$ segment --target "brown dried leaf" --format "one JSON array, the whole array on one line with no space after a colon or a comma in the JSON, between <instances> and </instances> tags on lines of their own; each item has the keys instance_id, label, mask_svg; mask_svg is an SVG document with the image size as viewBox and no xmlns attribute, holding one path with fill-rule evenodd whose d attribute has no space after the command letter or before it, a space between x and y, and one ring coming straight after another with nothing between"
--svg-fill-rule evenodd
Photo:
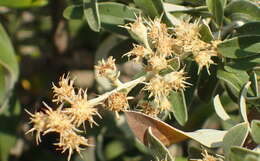
<instances>
[{"instance_id":1,"label":"brown dried leaf","mask_svg":"<svg viewBox=\"0 0 260 161\"><path fill-rule=\"evenodd\" d=\"M147 128L151 126L152 132L164 145L168 146L172 144L178 143L187 139L192 139L200 143L205 146L210 147L218 147L221 145L223 138L226 133L226 131L217 130L213 129L203 129L192 132L184 132L173 127L172 127L165 123L157 119L151 117L142 113L133 111L125 111L126 118L129 125L136 137L143 143L145 143L145 135Z\"/></svg>"}]
</instances>

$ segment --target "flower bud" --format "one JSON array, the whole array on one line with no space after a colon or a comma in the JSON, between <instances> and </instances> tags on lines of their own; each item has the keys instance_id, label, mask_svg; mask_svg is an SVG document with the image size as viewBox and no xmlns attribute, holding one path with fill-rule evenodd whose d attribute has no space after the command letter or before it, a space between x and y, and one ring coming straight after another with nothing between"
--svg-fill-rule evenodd
<instances>
[{"instance_id":1,"label":"flower bud","mask_svg":"<svg viewBox=\"0 0 260 161\"><path fill-rule=\"evenodd\" d=\"M148 44L147 33L147 28L143 23L142 17L140 16L139 16L134 23L130 23L125 26L124 26L129 32L132 37L139 42L147 45Z\"/></svg>"}]
</instances>

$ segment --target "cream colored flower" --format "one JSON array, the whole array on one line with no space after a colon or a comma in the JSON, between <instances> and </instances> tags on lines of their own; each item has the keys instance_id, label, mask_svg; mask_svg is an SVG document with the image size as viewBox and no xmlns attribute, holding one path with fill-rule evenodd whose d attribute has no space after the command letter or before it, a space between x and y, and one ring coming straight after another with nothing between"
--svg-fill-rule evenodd
<instances>
[{"instance_id":1,"label":"cream colored flower","mask_svg":"<svg viewBox=\"0 0 260 161\"><path fill-rule=\"evenodd\" d=\"M47 129L48 119L47 115L42 112L37 112L34 114L33 114L26 110L26 112L30 115L31 119L30 117L30 123L34 124L33 125L33 129L32 127L28 132L27 130L26 134L31 132L36 131L36 142L38 145L41 141L41 136L40 136L42 132L43 132Z\"/></svg>"},{"instance_id":2,"label":"cream colored flower","mask_svg":"<svg viewBox=\"0 0 260 161\"><path fill-rule=\"evenodd\" d=\"M174 90L177 91L185 89L188 85L192 85L190 83L186 82L186 79L189 78L185 76L186 73L184 72L184 68L179 71L172 72L167 74L163 77L163 80L168 84L169 88Z\"/></svg>"},{"instance_id":3,"label":"cream colored flower","mask_svg":"<svg viewBox=\"0 0 260 161\"><path fill-rule=\"evenodd\" d=\"M129 108L128 99L129 99L131 98L127 97L127 94L123 92L117 92L112 94L107 98L107 100L105 102L106 108L110 110L115 112L117 118L119 118L119 116L118 112L127 110Z\"/></svg>"},{"instance_id":4,"label":"cream colored flower","mask_svg":"<svg viewBox=\"0 0 260 161\"><path fill-rule=\"evenodd\" d=\"M90 144L89 144L87 139L81 136L76 134L75 132L71 131L66 133L65 133L60 140L60 142L58 143L53 144L56 145L59 147L58 149L62 150L62 154L63 153L68 150L69 154L68 155L68 161L71 159L71 155L72 155L74 150L80 154L80 151L84 149L79 146L94 146Z\"/></svg>"},{"instance_id":5,"label":"cream colored flower","mask_svg":"<svg viewBox=\"0 0 260 161\"><path fill-rule=\"evenodd\" d=\"M151 51L143 46L134 44L134 48L132 50L125 54L123 55L126 56L131 57L131 56L135 57L132 59L136 62L142 62L142 60L150 54L151 54Z\"/></svg>"},{"instance_id":6,"label":"cream colored flower","mask_svg":"<svg viewBox=\"0 0 260 161\"><path fill-rule=\"evenodd\" d=\"M70 103L71 102L72 102L75 95L74 87L73 86L74 82L75 81L70 79L69 74L68 73L66 77L65 74L64 74L60 79L58 83L59 86L55 86L53 83L53 87L52 87L54 95L53 98L53 102L61 103L66 101Z\"/></svg>"}]
</instances>

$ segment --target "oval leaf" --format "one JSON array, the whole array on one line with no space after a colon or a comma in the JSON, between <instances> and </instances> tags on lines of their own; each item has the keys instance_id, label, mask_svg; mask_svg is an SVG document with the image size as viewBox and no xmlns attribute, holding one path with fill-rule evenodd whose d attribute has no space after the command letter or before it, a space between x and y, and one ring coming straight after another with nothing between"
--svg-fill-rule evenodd
<instances>
[{"instance_id":1,"label":"oval leaf","mask_svg":"<svg viewBox=\"0 0 260 161\"><path fill-rule=\"evenodd\" d=\"M172 15L165 11L164 5L162 0L134 0L135 3L137 7L141 8L143 12L147 15L152 19L154 19L156 17L158 18L162 16L162 20L169 26L172 26L179 23L179 21Z\"/></svg>"},{"instance_id":2,"label":"oval leaf","mask_svg":"<svg viewBox=\"0 0 260 161\"><path fill-rule=\"evenodd\" d=\"M162 144L160 140L153 135L151 127L148 127L148 128L145 135L145 143L147 146L151 151L153 156L157 159L165 161L174 161L174 160L167 148Z\"/></svg>"},{"instance_id":3,"label":"oval leaf","mask_svg":"<svg viewBox=\"0 0 260 161\"><path fill-rule=\"evenodd\" d=\"M84 14L88 24L93 31L99 32L101 27L100 18L98 9L97 0L83 0Z\"/></svg>"},{"instance_id":4,"label":"oval leaf","mask_svg":"<svg viewBox=\"0 0 260 161\"><path fill-rule=\"evenodd\" d=\"M248 157L252 158L250 156L254 156L252 157L257 159L257 161L260 159L260 153L258 153L254 151L244 148L236 146L233 147L231 147L230 153L228 159L229 157L229 161L247 161L247 158L250 158ZM252 161L251 159L250 161Z\"/></svg>"},{"instance_id":5,"label":"oval leaf","mask_svg":"<svg viewBox=\"0 0 260 161\"><path fill-rule=\"evenodd\" d=\"M180 125L184 126L188 119L187 107L186 105L185 96L183 91L178 92L172 91L168 97L168 99L170 102L172 106L170 107L172 108L171 110L173 113L175 118Z\"/></svg>"},{"instance_id":6,"label":"oval leaf","mask_svg":"<svg viewBox=\"0 0 260 161\"><path fill-rule=\"evenodd\" d=\"M249 22L236 29L239 35L260 35L260 29L259 31L260 25L260 21L255 21L253 22Z\"/></svg>"},{"instance_id":7,"label":"oval leaf","mask_svg":"<svg viewBox=\"0 0 260 161\"><path fill-rule=\"evenodd\" d=\"M260 121L258 120L253 120L251 123L252 136L254 141L258 144L260 144Z\"/></svg>"},{"instance_id":8,"label":"oval leaf","mask_svg":"<svg viewBox=\"0 0 260 161\"><path fill-rule=\"evenodd\" d=\"M5 99L4 99L5 101L8 100L9 91L13 88L16 81L17 81L19 72L17 59L16 59L14 50L10 40L2 25L0 23L0 46L1 50L0 59L0 64L7 72L1 73L5 74L5 89L1 89L1 91L5 91L4 95ZM4 100L0 100L0 104L1 106L3 102L2 101Z\"/></svg>"},{"instance_id":9,"label":"oval leaf","mask_svg":"<svg viewBox=\"0 0 260 161\"><path fill-rule=\"evenodd\" d=\"M252 83L252 88L253 92L255 95L254 96L256 97L249 98L251 97L247 97L247 99L255 99L259 98L259 91L258 84L257 75L255 71L253 71L250 75L250 80Z\"/></svg>"},{"instance_id":10,"label":"oval leaf","mask_svg":"<svg viewBox=\"0 0 260 161\"><path fill-rule=\"evenodd\" d=\"M135 4L143 10L145 14L147 14L150 18L154 19L155 17L159 17L163 14L164 10L164 9L163 5L162 0L134 0Z\"/></svg>"},{"instance_id":11,"label":"oval leaf","mask_svg":"<svg viewBox=\"0 0 260 161\"><path fill-rule=\"evenodd\" d=\"M202 22L204 22L200 25L200 29L199 32L201 36L200 39L204 41L209 43L210 42L214 39L213 35L208 25L209 24L205 24L207 23L203 20Z\"/></svg>"},{"instance_id":12,"label":"oval leaf","mask_svg":"<svg viewBox=\"0 0 260 161\"><path fill-rule=\"evenodd\" d=\"M219 44L217 48L218 48L219 53L228 58L244 58L256 55L258 55L260 50L260 36L241 36L226 40Z\"/></svg>"},{"instance_id":13,"label":"oval leaf","mask_svg":"<svg viewBox=\"0 0 260 161\"><path fill-rule=\"evenodd\" d=\"M233 62L232 62L227 65L235 69L242 70L250 70L254 68L254 67L258 67L260 64L260 55L255 55L257 56L247 57L249 58L238 59L234 59Z\"/></svg>"},{"instance_id":14,"label":"oval leaf","mask_svg":"<svg viewBox=\"0 0 260 161\"><path fill-rule=\"evenodd\" d=\"M217 114L221 119L225 121L230 120L230 118L228 114L226 112L224 108L221 103L219 96L220 95L216 95L213 100L214 107Z\"/></svg>"},{"instance_id":15,"label":"oval leaf","mask_svg":"<svg viewBox=\"0 0 260 161\"><path fill-rule=\"evenodd\" d=\"M247 122L243 122L243 123L238 124L230 129L228 131L224 137L223 140L223 147L225 155L226 157L230 152L230 148L233 146L239 146L243 145L244 142L248 134L249 130L248 124Z\"/></svg>"},{"instance_id":16,"label":"oval leaf","mask_svg":"<svg viewBox=\"0 0 260 161\"><path fill-rule=\"evenodd\" d=\"M222 26L222 23L224 15L224 6L226 2L226 0L206 0L206 3L210 12L211 12L216 23L220 26Z\"/></svg>"},{"instance_id":17,"label":"oval leaf","mask_svg":"<svg viewBox=\"0 0 260 161\"><path fill-rule=\"evenodd\" d=\"M233 91L236 97L240 96L239 95L239 93L245 83L247 83L249 79L249 77L246 72L242 71L237 72L233 71L234 72L228 72L221 69L220 68L217 72L217 77L221 80L225 82L230 88L234 89Z\"/></svg>"},{"instance_id":18,"label":"oval leaf","mask_svg":"<svg viewBox=\"0 0 260 161\"><path fill-rule=\"evenodd\" d=\"M244 85L239 98L239 102L240 112L244 121L247 122L248 122L247 113L246 99L249 86L250 86L251 82L249 82Z\"/></svg>"},{"instance_id":19,"label":"oval leaf","mask_svg":"<svg viewBox=\"0 0 260 161\"><path fill-rule=\"evenodd\" d=\"M211 129L203 129L192 132L184 132L173 127L172 127L165 123L157 119L151 117L139 112L131 111L125 111L127 121L131 129L137 138L143 143L144 143L144 139L146 131L150 126L151 128L153 133L164 145L168 146L172 144L178 143L185 140L189 138L194 140L205 146L210 147L218 147L221 145L222 141L223 138L226 133L226 131L217 130Z\"/></svg>"},{"instance_id":20,"label":"oval leaf","mask_svg":"<svg viewBox=\"0 0 260 161\"><path fill-rule=\"evenodd\" d=\"M135 19L135 12L138 12L138 10L134 8L131 8L123 4L112 2L101 2L103 3L98 3L98 7L100 18L102 25L105 24L122 25L126 23L128 21L134 21ZM66 19L75 19L82 20L84 16L83 5L71 5L64 10L63 15Z\"/></svg>"},{"instance_id":21,"label":"oval leaf","mask_svg":"<svg viewBox=\"0 0 260 161\"><path fill-rule=\"evenodd\" d=\"M247 21L260 20L260 8L256 3L246 0L236 0L234 1L230 1L232 2L228 4L225 9L225 15L229 17L233 20L243 20Z\"/></svg>"}]
</instances>

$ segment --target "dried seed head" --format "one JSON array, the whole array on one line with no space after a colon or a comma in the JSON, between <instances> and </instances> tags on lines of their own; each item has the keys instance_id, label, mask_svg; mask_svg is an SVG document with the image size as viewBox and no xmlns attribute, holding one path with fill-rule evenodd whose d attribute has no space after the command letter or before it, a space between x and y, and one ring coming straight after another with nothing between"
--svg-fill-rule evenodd
<instances>
[{"instance_id":1,"label":"dried seed head","mask_svg":"<svg viewBox=\"0 0 260 161\"><path fill-rule=\"evenodd\" d=\"M170 102L166 96L163 97L159 99L161 100L156 100L154 101L159 103L159 108L161 112L164 111L170 111L170 110L172 106Z\"/></svg>"},{"instance_id":2,"label":"dried seed head","mask_svg":"<svg viewBox=\"0 0 260 161\"><path fill-rule=\"evenodd\" d=\"M62 135L67 132L70 131L74 130L76 129L74 125L72 124L72 120L65 114L61 111L61 106L56 110L51 110L53 109L46 104L44 104L46 107L45 112L47 116L48 121L46 126L46 130L44 131L44 135L50 132L56 132L61 134L59 135Z\"/></svg>"},{"instance_id":3,"label":"dried seed head","mask_svg":"<svg viewBox=\"0 0 260 161\"><path fill-rule=\"evenodd\" d=\"M211 42L212 48L216 50L217 50L218 43L219 44L223 41L219 40L214 40L212 41Z\"/></svg>"},{"instance_id":4,"label":"dried seed head","mask_svg":"<svg viewBox=\"0 0 260 161\"><path fill-rule=\"evenodd\" d=\"M155 72L158 72L162 70L167 68L168 67L168 63L165 57L163 56L159 56L155 55L151 57L150 57L148 61L148 63L147 70Z\"/></svg>"},{"instance_id":5,"label":"dried seed head","mask_svg":"<svg viewBox=\"0 0 260 161\"><path fill-rule=\"evenodd\" d=\"M140 42L144 44L146 44L148 40L147 39L147 27L144 25L141 15L138 17L137 17L136 21L134 23L130 23L125 25L124 28L128 29L129 33L131 34L133 38Z\"/></svg>"},{"instance_id":6,"label":"dried seed head","mask_svg":"<svg viewBox=\"0 0 260 161\"><path fill-rule=\"evenodd\" d=\"M140 111L147 115L154 117L156 117L159 113L160 111L159 110L153 102L143 101L139 103L138 106L142 108L141 109Z\"/></svg>"},{"instance_id":7,"label":"dried seed head","mask_svg":"<svg viewBox=\"0 0 260 161\"><path fill-rule=\"evenodd\" d=\"M161 18L156 18L152 21L153 20L148 21L148 37L152 40L153 44L156 40L157 41L158 38L163 35L168 35L168 30L166 24L161 23Z\"/></svg>"},{"instance_id":8,"label":"dried seed head","mask_svg":"<svg viewBox=\"0 0 260 161\"><path fill-rule=\"evenodd\" d=\"M129 107L127 94L123 92L117 92L112 94L111 94L107 99L105 103L107 108L110 110L115 112L116 113L116 117L119 118L118 112L122 111L127 110L128 106Z\"/></svg>"},{"instance_id":9,"label":"dried seed head","mask_svg":"<svg viewBox=\"0 0 260 161\"><path fill-rule=\"evenodd\" d=\"M103 58L102 60L97 63L99 64L95 66L95 70L96 69L99 76L105 77L109 79L110 80L116 80L118 78L119 74L119 73L115 64L115 58L114 60L112 56L110 56L107 60L106 62Z\"/></svg>"},{"instance_id":10,"label":"dried seed head","mask_svg":"<svg viewBox=\"0 0 260 161\"><path fill-rule=\"evenodd\" d=\"M62 150L62 154L63 153L68 150L69 154L68 155L68 161L69 161L74 150L78 152L80 155L80 150L82 150L84 149L79 146L94 146L90 144L89 144L87 139L81 136L76 134L75 132L72 131L65 133L60 140L60 142L58 143L53 144L56 145L59 147L58 149Z\"/></svg>"},{"instance_id":11,"label":"dried seed head","mask_svg":"<svg viewBox=\"0 0 260 161\"><path fill-rule=\"evenodd\" d=\"M163 55L165 57L172 56L173 51L172 48L172 38L166 35L162 35L160 36L159 36L158 40L155 44L156 51L159 55Z\"/></svg>"},{"instance_id":12,"label":"dried seed head","mask_svg":"<svg viewBox=\"0 0 260 161\"><path fill-rule=\"evenodd\" d=\"M61 103L65 101L69 102L70 103L74 97L75 96L75 92L73 87L74 81L75 80L70 80L69 75L68 73L66 77L65 74L61 77L60 76L59 84L58 82L59 87L54 85L54 83L52 88L53 90L54 95L53 98L54 96L53 102Z\"/></svg>"},{"instance_id":13,"label":"dried seed head","mask_svg":"<svg viewBox=\"0 0 260 161\"><path fill-rule=\"evenodd\" d=\"M170 88L176 91L185 89L188 86L186 85L190 85L189 83L185 81L188 77L185 76L185 73L183 68L182 70L181 70L177 72L173 72L166 74L163 78L166 83L167 81L167 83L169 87Z\"/></svg>"},{"instance_id":14,"label":"dried seed head","mask_svg":"<svg viewBox=\"0 0 260 161\"><path fill-rule=\"evenodd\" d=\"M200 26L197 21L193 23L189 23L189 21L191 19L189 19L185 21L183 21L174 28L175 34L177 38L184 38L190 40L196 39L199 38L200 34L199 33Z\"/></svg>"},{"instance_id":15,"label":"dried seed head","mask_svg":"<svg viewBox=\"0 0 260 161\"><path fill-rule=\"evenodd\" d=\"M194 58L196 62L199 66L199 72L204 66L207 68L207 72L208 70L210 65L215 63L213 62L215 61L211 60L211 55L207 52L209 51L202 51L200 52L196 55L195 54Z\"/></svg>"},{"instance_id":16,"label":"dried seed head","mask_svg":"<svg viewBox=\"0 0 260 161\"><path fill-rule=\"evenodd\" d=\"M36 131L36 142L38 145L41 141L41 136L40 138L41 133L45 131L47 128L47 115L41 112L37 112L34 114L33 114L26 110L26 111L30 116L30 123L34 124L33 125L33 129L32 127L29 131L25 132L28 133L35 131Z\"/></svg>"},{"instance_id":17,"label":"dried seed head","mask_svg":"<svg viewBox=\"0 0 260 161\"><path fill-rule=\"evenodd\" d=\"M177 55L181 55L187 52L187 49L185 48L186 44L185 44L187 41L180 39L179 39L175 38L177 39L172 39L172 47L173 53Z\"/></svg>"},{"instance_id":18,"label":"dried seed head","mask_svg":"<svg viewBox=\"0 0 260 161\"><path fill-rule=\"evenodd\" d=\"M144 58L150 54L151 52L151 51L140 45L138 45L134 44L134 48L129 52L125 54L124 55L124 56L128 56L129 57L133 56L136 58L132 59L136 62L142 62L143 58Z\"/></svg>"},{"instance_id":19,"label":"dried seed head","mask_svg":"<svg viewBox=\"0 0 260 161\"><path fill-rule=\"evenodd\" d=\"M165 82L161 76L157 75L154 77L153 77L145 87L144 89L149 91L150 93L149 97L155 97L155 100L160 100L160 98L167 96L168 96L171 89L169 87L168 83Z\"/></svg>"},{"instance_id":20,"label":"dried seed head","mask_svg":"<svg viewBox=\"0 0 260 161\"><path fill-rule=\"evenodd\" d=\"M89 121L91 128L93 124L97 125L97 123L95 122L93 117L96 115L100 117L101 119L101 117L98 112L97 108L94 107L90 104L89 103L87 99L87 90L84 90L86 91L80 89L78 93L76 98L75 99L75 103L74 101L72 105L71 103L71 108L67 108L63 111L70 116L74 124L78 127L86 121Z\"/></svg>"}]
</instances>

